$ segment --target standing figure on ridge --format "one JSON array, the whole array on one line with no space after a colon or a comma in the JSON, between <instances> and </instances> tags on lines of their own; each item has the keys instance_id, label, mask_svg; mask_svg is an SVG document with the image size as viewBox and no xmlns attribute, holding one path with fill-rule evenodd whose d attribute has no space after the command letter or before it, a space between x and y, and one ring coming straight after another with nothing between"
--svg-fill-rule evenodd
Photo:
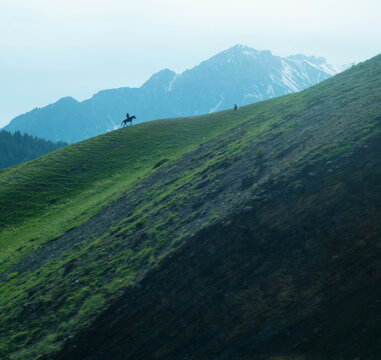
<instances>
[{"instance_id":1,"label":"standing figure on ridge","mask_svg":"<svg viewBox=\"0 0 381 360\"><path fill-rule=\"evenodd\" d=\"M237 105L238 104L234 104L233 111L235 111L239 109Z\"/></svg>"}]
</instances>

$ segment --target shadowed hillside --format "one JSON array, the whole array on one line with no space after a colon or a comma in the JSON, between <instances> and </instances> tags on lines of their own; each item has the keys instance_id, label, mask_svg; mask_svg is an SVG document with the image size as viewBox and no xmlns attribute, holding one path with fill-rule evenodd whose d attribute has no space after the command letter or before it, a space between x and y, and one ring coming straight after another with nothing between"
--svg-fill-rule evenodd
<instances>
[{"instance_id":1,"label":"shadowed hillside","mask_svg":"<svg viewBox=\"0 0 381 360\"><path fill-rule=\"evenodd\" d=\"M237 112L228 111L199 117L152 122L117 131L70 146L40 159L0 173L0 203L2 216L0 286L1 334L0 355L14 359L345 359L351 358L378 359L381 355L380 249L381 229L381 55L303 92L243 107ZM12 198L25 202L25 208L3 205Z\"/></svg>"}]
</instances>

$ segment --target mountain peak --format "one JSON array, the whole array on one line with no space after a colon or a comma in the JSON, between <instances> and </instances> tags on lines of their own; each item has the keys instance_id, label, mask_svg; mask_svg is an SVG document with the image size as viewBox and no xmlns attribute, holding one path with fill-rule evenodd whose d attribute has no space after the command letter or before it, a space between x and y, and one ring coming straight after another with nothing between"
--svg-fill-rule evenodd
<instances>
[{"instance_id":1,"label":"mountain peak","mask_svg":"<svg viewBox=\"0 0 381 360\"><path fill-rule=\"evenodd\" d=\"M74 98L70 96L66 96L66 97L61 98L55 103L58 104L63 104L78 103L78 101Z\"/></svg>"},{"instance_id":2,"label":"mountain peak","mask_svg":"<svg viewBox=\"0 0 381 360\"><path fill-rule=\"evenodd\" d=\"M254 48L245 45L239 44L237 44L233 46L222 52L223 53L238 55L251 56L255 56L262 55L271 56L272 54L270 50L258 50Z\"/></svg>"},{"instance_id":3,"label":"mountain peak","mask_svg":"<svg viewBox=\"0 0 381 360\"><path fill-rule=\"evenodd\" d=\"M156 73L155 73L144 83L142 87L146 87L148 86L165 84L165 85L169 82L176 76L175 72L169 69L165 68Z\"/></svg>"}]
</instances>

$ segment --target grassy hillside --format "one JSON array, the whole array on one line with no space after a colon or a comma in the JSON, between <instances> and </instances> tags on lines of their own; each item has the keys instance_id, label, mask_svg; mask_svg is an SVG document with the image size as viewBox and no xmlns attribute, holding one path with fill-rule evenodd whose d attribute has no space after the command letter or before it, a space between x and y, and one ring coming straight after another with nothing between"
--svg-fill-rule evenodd
<instances>
[{"instance_id":1,"label":"grassy hillside","mask_svg":"<svg viewBox=\"0 0 381 360\"><path fill-rule=\"evenodd\" d=\"M140 179L152 173L160 166L176 159L185 153L194 149L199 145L249 119L256 110L248 107L236 113L230 111L198 117L162 120L121 129L70 146L32 162L0 171L0 245L3 250L0 256L0 263L17 261L18 256L13 253L17 248L19 253L30 250L25 247L34 246L59 235L84 221L108 203L122 194Z\"/></svg>"},{"instance_id":2,"label":"grassy hillside","mask_svg":"<svg viewBox=\"0 0 381 360\"><path fill-rule=\"evenodd\" d=\"M0 320L0 354L6 359L33 359L45 354L48 359L55 352L58 358L84 359L85 339L95 334L85 332L88 327L98 331L99 345L103 342L96 319L108 319L107 324L117 324L115 308L126 311L122 301L133 301L129 294L139 293L144 279L171 263L184 248L189 255L195 240L201 246L196 261L204 259L205 253L212 257L218 246L217 233L225 247L223 223L228 234L253 223L253 231L262 231L261 224L290 227L298 216L334 197L349 177L361 168L361 163L351 168L351 160L363 151L362 161L369 159L366 169L374 167L374 178L378 177L377 158L372 155L381 129L381 55L303 92L244 107L237 112L228 111L192 118L162 120L115 131L68 147L34 161L0 172L0 210L1 218L0 249L0 311L3 315ZM239 215L248 209L263 216L260 221L246 216L244 224L238 222ZM370 217L379 214L376 200L370 206ZM233 233L230 244L238 243L244 233ZM314 279L315 289L304 289L303 296L310 296L320 285ZM167 358L172 350L163 346L159 358ZM379 235L379 224L371 223L373 233L368 238ZM130 303L136 314L145 313L136 303ZM115 325L111 332L115 334L127 334ZM105 356L98 352L88 357L93 359ZM131 352L128 358L139 358L140 354ZM193 265L188 264L186 273L192 274ZM140 341L135 342L143 349L148 345ZM67 353L58 352L63 343ZM119 359L115 349L111 358ZM337 276L334 281L343 281L344 277ZM224 257L216 260L228 263ZM78 354L72 344L78 346Z\"/></svg>"}]
</instances>

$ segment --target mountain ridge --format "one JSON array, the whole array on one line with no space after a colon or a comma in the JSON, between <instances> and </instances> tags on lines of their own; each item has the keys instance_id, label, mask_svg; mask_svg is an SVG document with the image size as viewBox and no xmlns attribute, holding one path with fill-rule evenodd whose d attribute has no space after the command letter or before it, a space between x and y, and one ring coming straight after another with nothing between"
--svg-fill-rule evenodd
<instances>
[{"instance_id":1,"label":"mountain ridge","mask_svg":"<svg viewBox=\"0 0 381 360\"><path fill-rule=\"evenodd\" d=\"M85 139L117 128L127 112L137 115L136 123L161 118L191 116L230 108L237 102L240 106L293 92L302 90L327 78L340 70L329 65L321 58L298 55L284 58L272 55L268 50L259 51L242 45L237 45L215 55L196 66L179 74L168 69L164 69L154 74L139 88L131 88L125 87L100 91L81 103L70 97L40 109L35 109L12 120L4 129L11 131L21 131L53 140L63 140L70 143Z\"/></svg>"}]
</instances>

